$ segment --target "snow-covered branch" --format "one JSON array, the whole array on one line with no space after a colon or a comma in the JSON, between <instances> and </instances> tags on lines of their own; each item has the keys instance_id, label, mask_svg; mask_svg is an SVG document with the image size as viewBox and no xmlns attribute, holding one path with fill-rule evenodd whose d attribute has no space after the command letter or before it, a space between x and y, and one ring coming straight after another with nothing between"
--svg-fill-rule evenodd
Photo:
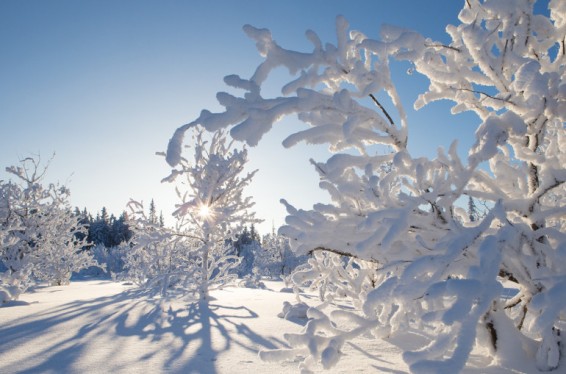
<instances>
[{"instance_id":1,"label":"snow-covered branch","mask_svg":"<svg viewBox=\"0 0 566 374\"><path fill-rule=\"evenodd\" d=\"M330 204L315 204L311 210L299 210L283 199L288 215L280 233L288 237L293 249L301 254L311 253L310 267L300 269L293 278L299 284L316 284L325 299L334 301L338 309L344 299L356 306L356 312L346 312L352 326L370 326L375 337L389 336L414 327L426 332L431 341L416 352L407 352L404 357L414 372L457 372L463 368L476 345L491 347L491 355L501 361L511 360L513 350L534 358L533 369L552 370L563 365L559 327L563 326L564 302L555 295L566 287L565 247L566 213L566 128L566 63L564 42L566 31L565 2L549 1L550 16L533 13L535 0L487 1L467 0L459 15L459 24L446 26L451 43L440 43L403 28L383 25L379 40L370 39L358 31L350 31L345 18L337 17L337 44L324 44L312 30L306 33L314 48L309 52L290 51L276 43L269 30L245 26L244 31L253 39L263 60L249 80L232 74L224 79L229 86L245 91L241 98L222 92L216 97L225 110L219 114L202 111L201 116L174 132L166 158L171 165L181 164L180 149L184 132L198 123L209 130L229 127L233 137L255 146L280 118L294 114L309 128L290 135L282 142L286 148L302 142L327 145L334 155L325 162L312 162L321 179L319 187L331 196ZM452 113L473 112L478 120L474 143L464 160L458 155L456 142L446 151L440 148L436 158L414 158L407 146L409 127L404 107L390 73L390 64L398 60L408 61L416 72L429 79L429 88L413 103L416 110L441 99L453 102ZM336 329L334 322L338 315L314 309L305 332L288 338L291 349L263 355L268 359L304 356L303 369L311 370L318 361L327 369L337 361L342 344L359 329ZM281 88L281 97L262 97L262 85L276 67L285 67L291 76ZM515 283L520 296L509 303L502 301L503 277ZM482 199L486 211L481 216L463 207L468 199ZM376 94L387 96L395 113L387 112ZM375 144L387 149L375 155Z\"/></svg>"}]
</instances>

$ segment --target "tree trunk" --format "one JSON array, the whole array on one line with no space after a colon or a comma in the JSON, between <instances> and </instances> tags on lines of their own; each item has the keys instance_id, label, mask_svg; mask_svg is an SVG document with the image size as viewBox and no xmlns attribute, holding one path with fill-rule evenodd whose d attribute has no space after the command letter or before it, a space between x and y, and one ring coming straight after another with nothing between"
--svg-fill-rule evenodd
<instances>
[{"instance_id":1,"label":"tree trunk","mask_svg":"<svg viewBox=\"0 0 566 374\"><path fill-rule=\"evenodd\" d=\"M202 275L201 282L199 289L200 300L205 300L209 298L209 276L208 272L209 264L209 247L208 243L203 246L201 270Z\"/></svg>"}]
</instances>

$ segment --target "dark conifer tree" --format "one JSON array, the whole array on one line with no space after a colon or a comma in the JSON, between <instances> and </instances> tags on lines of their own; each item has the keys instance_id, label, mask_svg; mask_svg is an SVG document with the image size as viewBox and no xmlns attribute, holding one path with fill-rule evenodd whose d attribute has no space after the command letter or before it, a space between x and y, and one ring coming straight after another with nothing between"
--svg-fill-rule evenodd
<instances>
[{"instance_id":1,"label":"dark conifer tree","mask_svg":"<svg viewBox=\"0 0 566 374\"><path fill-rule=\"evenodd\" d=\"M153 224L157 224L158 221L156 212L156 208L153 198L150 203L149 210L149 217L148 215L149 221Z\"/></svg>"},{"instance_id":2,"label":"dark conifer tree","mask_svg":"<svg viewBox=\"0 0 566 374\"><path fill-rule=\"evenodd\" d=\"M468 213L470 221L473 222L477 221L479 219L479 215L478 210L472 197L470 196L469 195L468 206Z\"/></svg>"}]
</instances>

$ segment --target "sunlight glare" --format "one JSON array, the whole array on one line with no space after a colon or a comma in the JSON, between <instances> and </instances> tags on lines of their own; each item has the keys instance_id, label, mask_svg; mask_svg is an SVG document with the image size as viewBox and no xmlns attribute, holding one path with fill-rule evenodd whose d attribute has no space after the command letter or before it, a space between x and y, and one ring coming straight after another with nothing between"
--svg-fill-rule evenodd
<instances>
[{"instance_id":1,"label":"sunlight glare","mask_svg":"<svg viewBox=\"0 0 566 374\"><path fill-rule=\"evenodd\" d=\"M205 218L205 219L210 217L211 215L211 211L209 206L207 205L201 205L198 210L198 213L200 217Z\"/></svg>"}]
</instances>

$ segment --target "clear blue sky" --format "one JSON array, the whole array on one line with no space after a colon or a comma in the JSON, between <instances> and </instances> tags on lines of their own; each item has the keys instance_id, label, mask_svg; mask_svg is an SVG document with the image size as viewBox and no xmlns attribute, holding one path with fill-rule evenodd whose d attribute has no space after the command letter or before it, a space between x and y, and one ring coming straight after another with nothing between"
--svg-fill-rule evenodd
<instances>
[{"instance_id":1,"label":"clear blue sky","mask_svg":"<svg viewBox=\"0 0 566 374\"><path fill-rule=\"evenodd\" d=\"M432 38L447 41L444 29L447 23L457 24L457 13L465 1L453 0L338 1L320 0L261 1L253 0L202 1L56 0L51 1L5 0L0 2L0 170L0 179L6 179L4 168L31 154L40 154L44 160L56 151L47 180L62 182L71 188L73 206L86 207L94 213L104 206L118 216L130 198L148 203L153 198L165 215L170 215L176 200L173 186L159 183L168 173L169 167L155 152L165 150L168 141L177 127L195 118L204 107L216 111L215 93L224 89L222 78L229 73L250 76L260 60L254 45L241 31L244 24L269 28L278 42L288 48L304 49L310 47L304 36L305 29L313 29L324 41L335 42L335 17L340 14L348 19L352 28L360 30L370 37L377 37L380 24L387 23L414 29ZM322 161L324 155L320 148L301 146L286 150L279 144L292 129L301 127L290 120L280 125L255 149L250 150L250 167L261 169L248 193L255 197L258 215L266 220L260 231L270 230L272 221L278 226L283 223L284 211L278 201L282 196L303 209L326 198L317 188L318 178L308 163L310 156ZM462 137L470 145L474 127L470 117L451 119L442 103L432 108L411 115L410 141L414 154L434 155L438 145L448 146L454 137ZM413 76L408 82L403 78L401 90L407 109L424 86L421 78Z\"/></svg>"}]
</instances>

